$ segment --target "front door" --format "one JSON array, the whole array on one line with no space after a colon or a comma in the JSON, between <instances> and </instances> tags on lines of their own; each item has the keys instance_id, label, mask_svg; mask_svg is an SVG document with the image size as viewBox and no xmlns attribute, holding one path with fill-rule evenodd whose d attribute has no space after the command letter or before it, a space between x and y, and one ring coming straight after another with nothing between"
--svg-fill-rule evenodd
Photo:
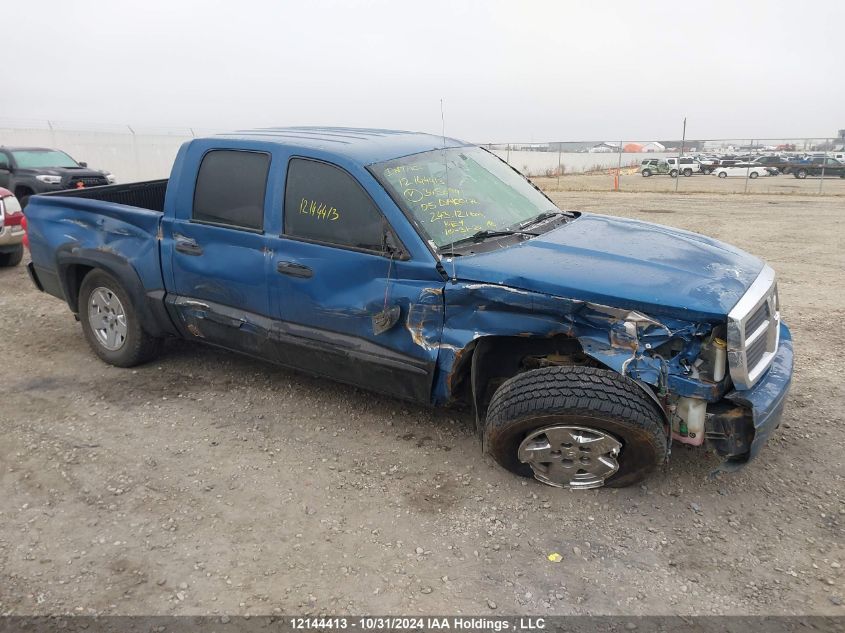
<instances>
[{"instance_id":1,"label":"front door","mask_svg":"<svg viewBox=\"0 0 845 633\"><path fill-rule=\"evenodd\" d=\"M280 362L320 375L410 400L428 403L443 321L443 281L432 262L410 261L384 216L356 178L336 165L304 158L292 158L288 167L284 200L282 236L270 238L269 286L271 306L281 323L273 338Z\"/></svg>"}]
</instances>

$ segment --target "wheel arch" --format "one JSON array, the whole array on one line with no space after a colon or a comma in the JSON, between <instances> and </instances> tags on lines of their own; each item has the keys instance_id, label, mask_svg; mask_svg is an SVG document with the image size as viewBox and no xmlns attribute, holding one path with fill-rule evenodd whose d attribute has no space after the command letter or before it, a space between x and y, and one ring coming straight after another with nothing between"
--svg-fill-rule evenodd
<instances>
[{"instance_id":1,"label":"wheel arch","mask_svg":"<svg viewBox=\"0 0 845 633\"><path fill-rule=\"evenodd\" d=\"M597 357L578 338L562 334L548 336L505 336L493 335L477 337L456 354L453 369L449 376L449 383L452 399L466 402L471 405L475 413L476 429L481 435L489 404L495 392L502 383L524 371L543 366L543 362L558 366L588 366L610 370L624 376L621 363L618 367L605 356ZM633 380L637 385L656 406L667 424L668 418L664 407L651 386L640 380ZM541 359L536 367L526 366L526 359Z\"/></svg>"},{"instance_id":2,"label":"wheel arch","mask_svg":"<svg viewBox=\"0 0 845 633\"><path fill-rule=\"evenodd\" d=\"M84 278L94 270L101 270L115 278L127 293L136 309L142 328L152 336L176 335L176 331L164 306L164 290L147 292L135 268L124 258L114 253L98 250L91 250L62 251L57 252L57 269L62 290L69 307L75 315L79 312L79 294Z\"/></svg>"}]
</instances>

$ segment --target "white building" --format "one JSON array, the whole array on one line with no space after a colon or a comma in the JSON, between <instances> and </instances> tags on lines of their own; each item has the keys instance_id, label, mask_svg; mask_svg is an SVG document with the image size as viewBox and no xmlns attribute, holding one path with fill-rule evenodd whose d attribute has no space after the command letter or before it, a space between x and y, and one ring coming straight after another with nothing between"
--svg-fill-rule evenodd
<instances>
[{"instance_id":1,"label":"white building","mask_svg":"<svg viewBox=\"0 0 845 633\"><path fill-rule=\"evenodd\" d=\"M663 152L666 150L665 146L658 142L650 142L642 144L642 152Z\"/></svg>"},{"instance_id":2,"label":"white building","mask_svg":"<svg viewBox=\"0 0 845 633\"><path fill-rule=\"evenodd\" d=\"M620 151L620 147L618 143L610 142L603 142L591 147L588 151L591 153L617 153Z\"/></svg>"}]
</instances>

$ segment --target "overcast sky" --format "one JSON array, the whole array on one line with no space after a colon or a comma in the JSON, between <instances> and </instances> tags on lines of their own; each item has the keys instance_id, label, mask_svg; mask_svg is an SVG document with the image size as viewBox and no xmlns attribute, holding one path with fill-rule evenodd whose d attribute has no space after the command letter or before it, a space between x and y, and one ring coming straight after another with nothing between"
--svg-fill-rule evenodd
<instances>
[{"instance_id":1,"label":"overcast sky","mask_svg":"<svg viewBox=\"0 0 845 633\"><path fill-rule=\"evenodd\" d=\"M643 0L577 2L425 0L412 1L244 0L151 0L127 1L5 0L2 7L4 69L0 100L0 117L119 124L221 128L306 124L385 127L440 132L440 99L444 99L446 134L478 142L677 138L686 115L689 137L831 136L845 126L845 2L678 0L657 3Z\"/></svg>"}]
</instances>

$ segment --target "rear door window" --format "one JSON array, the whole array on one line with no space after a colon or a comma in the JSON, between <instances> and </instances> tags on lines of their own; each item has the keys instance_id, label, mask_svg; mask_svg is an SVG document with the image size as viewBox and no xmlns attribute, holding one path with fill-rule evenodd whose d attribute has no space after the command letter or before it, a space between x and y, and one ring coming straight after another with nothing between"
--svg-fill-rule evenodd
<instances>
[{"instance_id":1,"label":"rear door window","mask_svg":"<svg viewBox=\"0 0 845 633\"><path fill-rule=\"evenodd\" d=\"M270 162L270 155L262 152L231 150L211 150L203 157L198 173L193 203L192 221L214 224L260 232L263 228L265 194Z\"/></svg>"}]
</instances>

